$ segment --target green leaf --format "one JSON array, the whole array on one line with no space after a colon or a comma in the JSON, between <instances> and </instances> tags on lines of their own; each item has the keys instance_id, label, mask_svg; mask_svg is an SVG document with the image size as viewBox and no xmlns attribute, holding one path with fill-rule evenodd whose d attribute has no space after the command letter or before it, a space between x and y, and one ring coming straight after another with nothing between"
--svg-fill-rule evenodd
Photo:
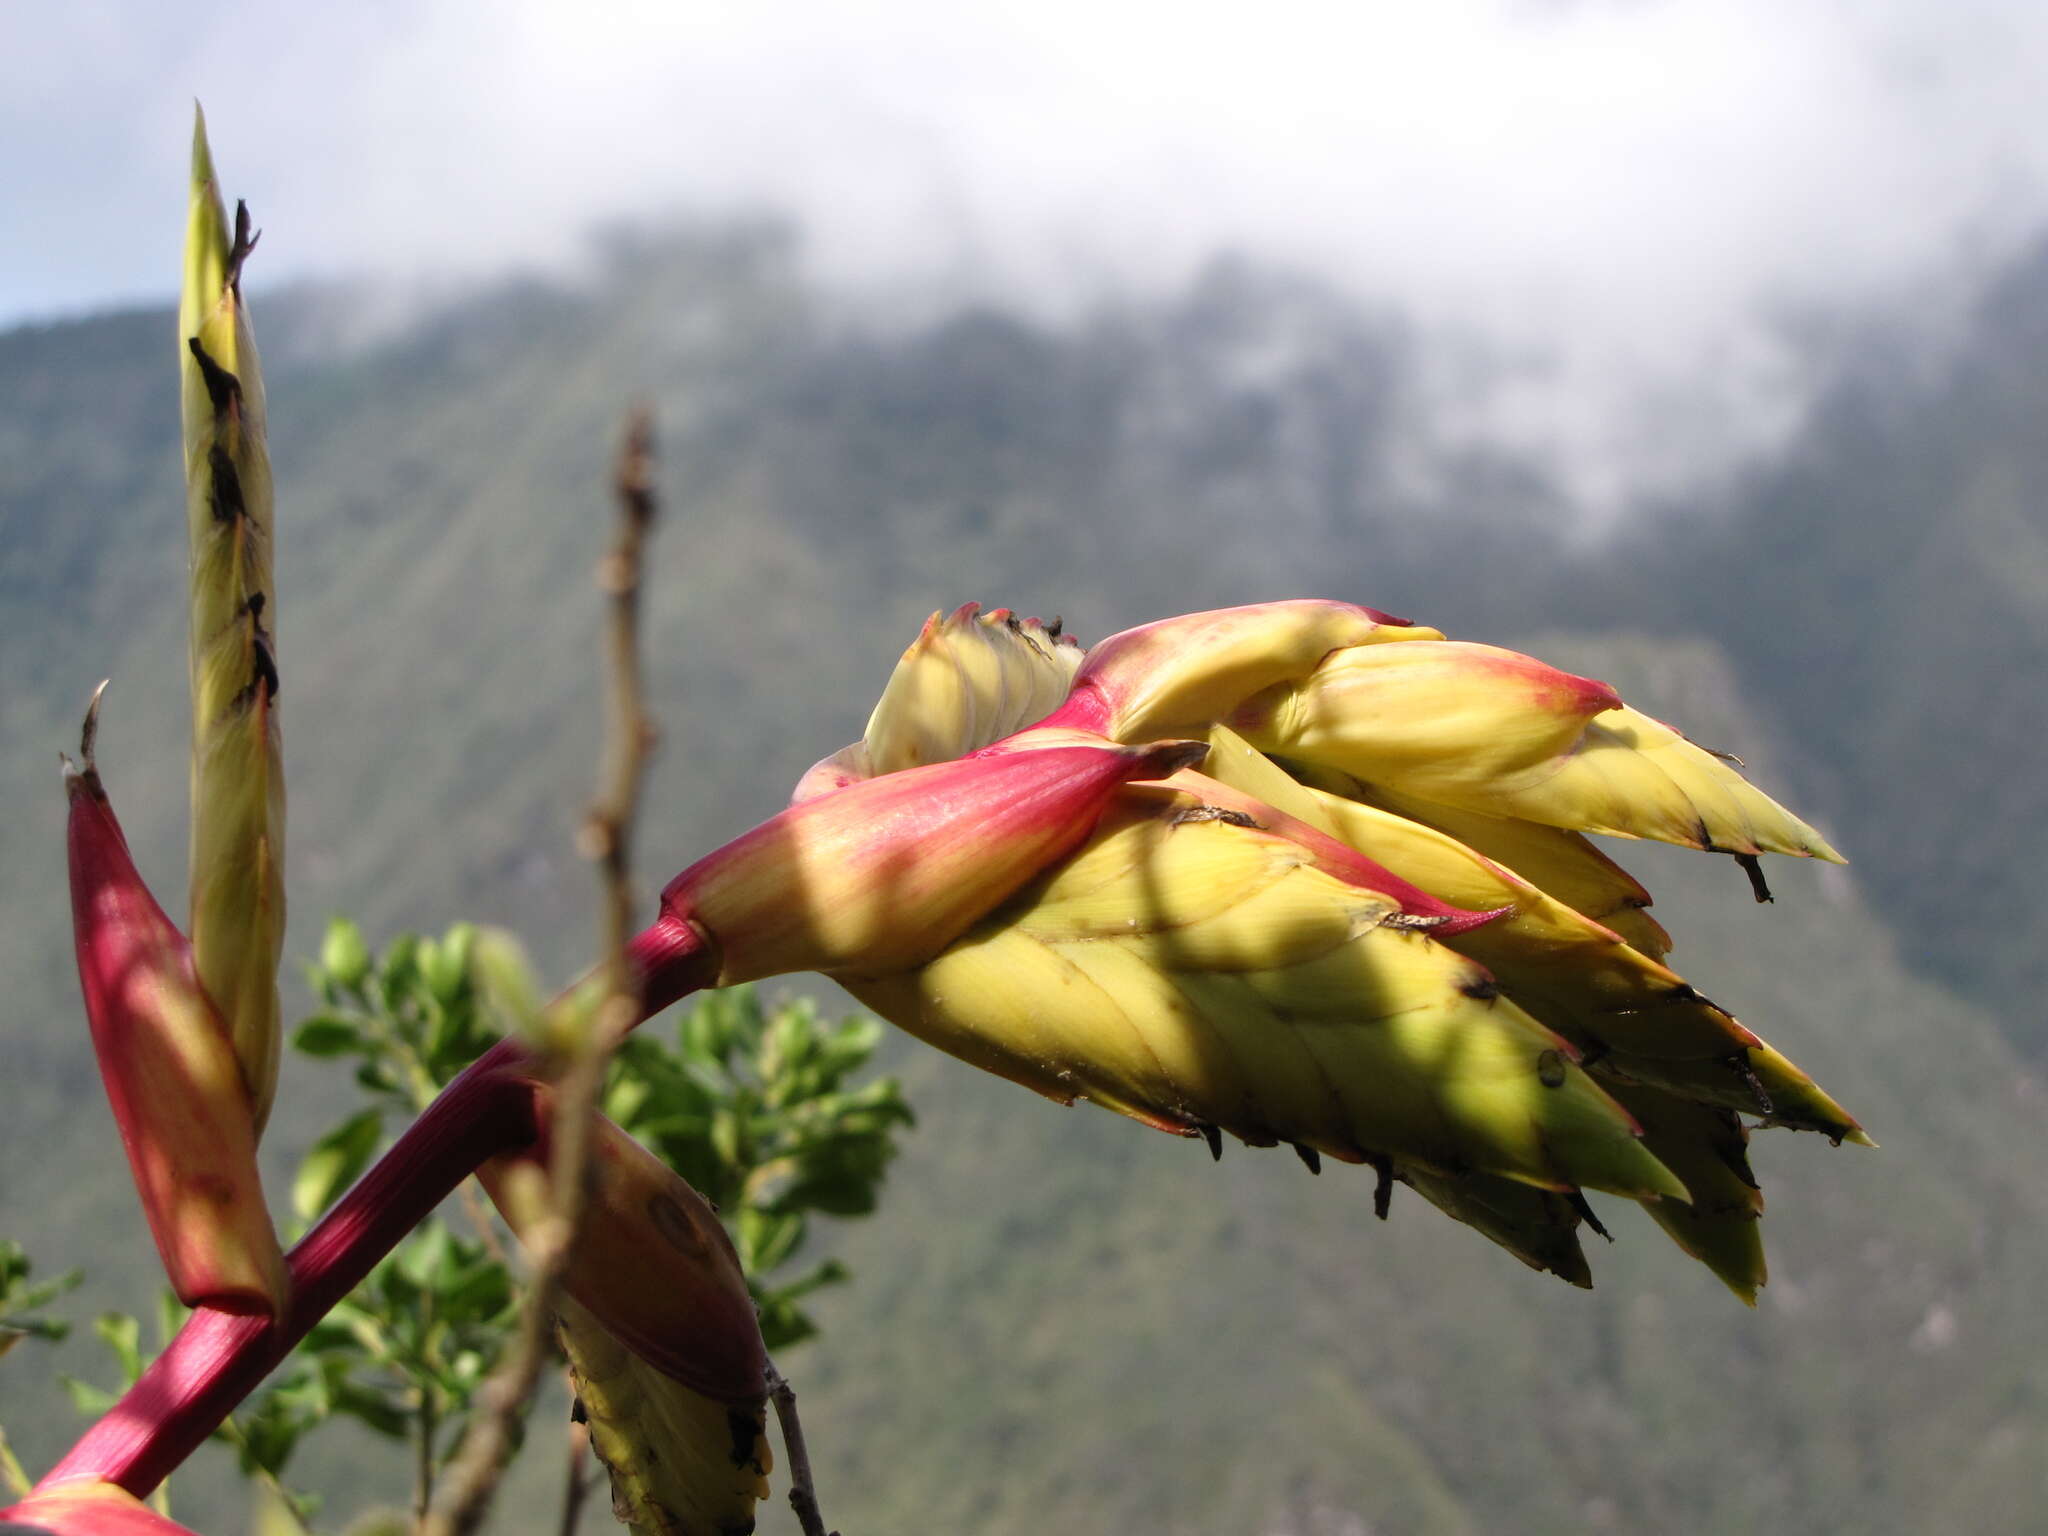
<instances>
[{"instance_id":1,"label":"green leaf","mask_svg":"<svg viewBox=\"0 0 2048 1536\"><path fill-rule=\"evenodd\" d=\"M804 1234L805 1222L800 1215L776 1213L749 1206L741 1211L738 1221L741 1253L749 1272L760 1273L771 1271L787 1259L800 1242Z\"/></svg>"},{"instance_id":2,"label":"green leaf","mask_svg":"<svg viewBox=\"0 0 2048 1536\"><path fill-rule=\"evenodd\" d=\"M355 1419L380 1435L397 1440L409 1438L413 1416L376 1393L352 1384L344 1384L335 1399L335 1413Z\"/></svg>"},{"instance_id":3,"label":"green leaf","mask_svg":"<svg viewBox=\"0 0 2048 1536\"><path fill-rule=\"evenodd\" d=\"M487 1320L504 1311L512 1299L511 1278L505 1267L494 1260L486 1259L454 1278L444 1289L442 1299L444 1310L459 1321Z\"/></svg>"},{"instance_id":4,"label":"green leaf","mask_svg":"<svg viewBox=\"0 0 2048 1536\"><path fill-rule=\"evenodd\" d=\"M419 956L421 974L430 994L445 1007L453 1007L465 992L468 982L470 960L477 933L473 925L459 922L451 928L439 944L423 944Z\"/></svg>"},{"instance_id":5,"label":"green leaf","mask_svg":"<svg viewBox=\"0 0 2048 1536\"><path fill-rule=\"evenodd\" d=\"M300 1053L317 1058L331 1058L362 1050L366 1044L362 1027L357 1021L335 1014L316 1014L299 1024L293 1034L293 1045Z\"/></svg>"},{"instance_id":6,"label":"green leaf","mask_svg":"<svg viewBox=\"0 0 2048 1536\"><path fill-rule=\"evenodd\" d=\"M710 1132L710 1143L717 1155L729 1164L738 1165L744 1160L741 1143L742 1124L739 1116L729 1109L722 1109L713 1115Z\"/></svg>"},{"instance_id":7,"label":"green leaf","mask_svg":"<svg viewBox=\"0 0 2048 1536\"><path fill-rule=\"evenodd\" d=\"M498 928L477 929L468 951L469 971L488 1017L490 1027L502 1033L530 1036L536 1030L543 1006L531 963L516 936Z\"/></svg>"},{"instance_id":8,"label":"green leaf","mask_svg":"<svg viewBox=\"0 0 2048 1536\"><path fill-rule=\"evenodd\" d=\"M349 1117L320 1138L306 1156L293 1183L292 1200L294 1211L308 1221L327 1209L367 1165L382 1138L383 1110L372 1107Z\"/></svg>"},{"instance_id":9,"label":"green leaf","mask_svg":"<svg viewBox=\"0 0 2048 1536\"><path fill-rule=\"evenodd\" d=\"M804 1312L786 1299L774 1298L763 1302L760 1309L760 1323L765 1346L772 1355L817 1334L817 1327Z\"/></svg>"},{"instance_id":10,"label":"green leaf","mask_svg":"<svg viewBox=\"0 0 2048 1536\"><path fill-rule=\"evenodd\" d=\"M652 1089L646 1082L635 1078L621 1076L607 1086L599 1108L604 1114L625 1129L634 1131L639 1113L651 1098Z\"/></svg>"},{"instance_id":11,"label":"green leaf","mask_svg":"<svg viewBox=\"0 0 2048 1536\"><path fill-rule=\"evenodd\" d=\"M67 1337L71 1325L64 1320L35 1317L31 1315L81 1283L82 1272L74 1269L45 1282L30 1283L33 1264L20 1244L10 1239L0 1239L0 1335L0 1355L25 1335L53 1343Z\"/></svg>"},{"instance_id":12,"label":"green leaf","mask_svg":"<svg viewBox=\"0 0 2048 1536\"><path fill-rule=\"evenodd\" d=\"M191 1309L187 1308L168 1287L159 1292L157 1304L157 1327L160 1347L166 1347L190 1316Z\"/></svg>"},{"instance_id":13,"label":"green leaf","mask_svg":"<svg viewBox=\"0 0 2048 1536\"><path fill-rule=\"evenodd\" d=\"M845 1283L850 1277L850 1270L838 1259L828 1259L821 1262L807 1275L789 1284L777 1288L774 1295L788 1299L798 1299L825 1287Z\"/></svg>"},{"instance_id":14,"label":"green leaf","mask_svg":"<svg viewBox=\"0 0 2048 1536\"><path fill-rule=\"evenodd\" d=\"M116 1395L68 1375L60 1375L59 1379L78 1413L89 1418L99 1418L112 1409L118 1400Z\"/></svg>"},{"instance_id":15,"label":"green leaf","mask_svg":"<svg viewBox=\"0 0 2048 1536\"><path fill-rule=\"evenodd\" d=\"M415 957L421 941L417 935L406 933L396 937L386 946L379 975L379 993L384 1009L389 1013L396 1014L411 995L416 976Z\"/></svg>"},{"instance_id":16,"label":"green leaf","mask_svg":"<svg viewBox=\"0 0 2048 1536\"><path fill-rule=\"evenodd\" d=\"M406 1278L423 1291L437 1290L447 1283L456 1259L452 1237L446 1225L438 1220L428 1220L416 1235L400 1246L394 1260Z\"/></svg>"},{"instance_id":17,"label":"green leaf","mask_svg":"<svg viewBox=\"0 0 2048 1536\"><path fill-rule=\"evenodd\" d=\"M370 973L371 957L357 925L345 917L330 917L320 954L320 969L334 986L354 992L361 988Z\"/></svg>"},{"instance_id":18,"label":"green leaf","mask_svg":"<svg viewBox=\"0 0 2048 1536\"><path fill-rule=\"evenodd\" d=\"M460 1041L465 1032L465 1016L468 1011L466 1004L445 1004L437 999L431 1001L427 1010L428 1023L420 1048L420 1056L429 1076L438 1083L444 1083L458 1069L454 1064L461 1055Z\"/></svg>"},{"instance_id":19,"label":"green leaf","mask_svg":"<svg viewBox=\"0 0 2048 1536\"><path fill-rule=\"evenodd\" d=\"M145 1364L140 1351L140 1324L137 1318L129 1314L109 1311L99 1314L94 1321L94 1331L115 1355L127 1384L131 1385L140 1377Z\"/></svg>"}]
</instances>

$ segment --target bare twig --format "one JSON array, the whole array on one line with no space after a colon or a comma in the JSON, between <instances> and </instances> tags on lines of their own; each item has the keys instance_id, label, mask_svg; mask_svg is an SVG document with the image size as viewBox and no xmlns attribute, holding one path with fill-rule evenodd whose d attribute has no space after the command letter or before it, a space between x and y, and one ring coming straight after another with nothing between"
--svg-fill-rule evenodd
<instances>
[{"instance_id":1,"label":"bare twig","mask_svg":"<svg viewBox=\"0 0 2048 1536\"><path fill-rule=\"evenodd\" d=\"M638 642L641 555L657 509L652 487L652 428L648 412L637 409L628 422L614 482L619 516L617 542L599 567L599 586L610 598L608 674L612 707L600 791L579 835L579 846L598 865L604 891L606 994L590 1027L577 1033L557 1073L546 1212L523 1238L531 1273L517 1333L503 1363L478 1393L479 1409L435 1501L419 1527L422 1536L472 1536L500 1482L516 1424L532 1396L548 1353L554 1309L585 1207L592 1120L612 1051L641 1015L625 951L633 932L629 852L641 781L653 736L642 702Z\"/></svg>"},{"instance_id":2,"label":"bare twig","mask_svg":"<svg viewBox=\"0 0 2048 1536\"><path fill-rule=\"evenodd\" d=\"M766 1373L770 1396L783 1437L791 1484L789 1500L805 1536L828 1536L816 1494L807 1448L797 1410L794 1389L770 1361ZM840 1536L835 1530L829 1536Z\"/></svg>"},{"instance_id":3,"label":"bare twig","mask_svg":"<svg viewBox=\"0 0 2048 1536\"><path fill-rule=\"evenodd\" d=\"M610 727L604 781L584 825L581 843L587 855L599 863L606 894L607 952L613 999L625 999L631 990L624 950L634 931L630 863L630 837L646 761L653 745L653 731L643 706L638 638L641 573L644 544L657 510L652 481L653 457L652 422L643 408L630 416L616 472L615 493L619 510L619 535L614 549L599 567L599 585L611 597L609 632Z\"/></svg>"},{"instance_id":4,"label":"bare twig","mask_svg":"<svg viewBox=\"0 0 2048 1536\"><path fill-rule=\"evenodd\" d=\"M413 1428L415 1456L414 1513L416 1521L424 1521L431 1506L435 1476L437 1427L432 1385L423 1385L420 1390L420 1401Z\"/></svg>"}]
</instances>

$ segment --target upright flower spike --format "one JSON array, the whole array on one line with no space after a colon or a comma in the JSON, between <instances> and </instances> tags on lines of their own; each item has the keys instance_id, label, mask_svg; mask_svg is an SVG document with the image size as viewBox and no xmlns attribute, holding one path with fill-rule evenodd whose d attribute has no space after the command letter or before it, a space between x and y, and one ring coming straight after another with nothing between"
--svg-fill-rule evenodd
<instances>
[{"instance_id":1,"label":"upright flower spike","mask_svg":"<svg viewBox=\"0 0 2048 1536\"><path fill-rule=\"evenodd\" d=\"M257 1169L254 1107L226 1028L197 975L189 946L143 885L92 759L97 695L82 740L80 766L67 766L69 864L79 976L100 1070L152 1235L173 1288L186 1305L277 1316L283 1309L286 1281L282 1255L265 1207Z\"/></svg>"},{"instance_id":2,"label":"upright flower spike","mask_svg":"<svg viewBox=\"0 0 2048 1536\"><path fill-rule=\"evenodd\" d=\"M256 242L241 204L230 229L206 138L203 116L196 113L179 337L190 562L190 666L193 703L190 931L199 975L228 1023L260 1133L274 1094L281 1044L277 974L284 934L284 791L277 711L272 493L260 367L239 285L243 263Z\"/></svg>"}]
</instances>

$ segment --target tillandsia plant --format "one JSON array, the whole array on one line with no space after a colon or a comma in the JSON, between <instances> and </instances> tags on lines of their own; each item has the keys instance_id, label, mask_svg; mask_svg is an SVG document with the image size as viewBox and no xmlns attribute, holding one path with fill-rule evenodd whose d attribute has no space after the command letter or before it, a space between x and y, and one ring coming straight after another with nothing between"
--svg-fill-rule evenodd
<instances>
[{"instance_id":1,"label":"tillandsia plant","mask_svg":"<svg viewBox=\"0 0 2048 1536\"><path fill-rule=\"evenodd\" d=\"M623 1520L648 1533L747 1530L768 1469L764 1403L776 1381L737 1253L677 1161L714 1187L761 1129L750 1113L653 1115L604 1068L634 1025L697 990L816 970L916 1036L1064 1104L1086 1099L1221 1154L1223 1138L1371 1167L1381 1216L1399 1183L1536 1268L1590 1285L1579 1229L1604 1231L1587 1192L1637 1204L1746 1302L1765 1281L1749 1122L1865 1142L1860 1125L1795 1066L1673 971L1647 893L1587 837L1651 838L1733 857L1764 900L1763 854L1839 860L1820 834L1747 783L1734 764L1626 705L1608 685L1351 603L1303 599L1186 615L1118 634L1084 651L1059 626L970 605L929 621L897 664L862 738L805 774L788 809L699 860L665 887L652 923L628 937L622 857L644 724L624 705L624 813L597 818L588 842L608 867L617 942L609 962L456 1075L275 1268L250 1159L266 1090L234 1020L263 1016L255 962L196 966L126 864L89 760L74 776L82 974L107 1077L167 1265L196 1310L168 1348L11 1517L65 1531L144 1529L143 1496L450 1190L474 1171L534 1256L536 1306L552 1309ZM235 800L243 832L194 849L264 867L279 845L269 766L251 726L236 752L196 759ZM275 725L276 670L250 574L228 612L228 720ZM627 529L611 572L621 695L635 703L629 628L646 507L643 451L621 475ZM208 347L202 383L224 411L249 394ZM268 914L257 867L206 885ZM742 1236L756 1258L788 1252L790 1228L770 1220ZM808 1532L822 1532L787 1417L795 1500ZM771 1179L816 1180L799 1140Z\"/></svg>"}]
</instances>

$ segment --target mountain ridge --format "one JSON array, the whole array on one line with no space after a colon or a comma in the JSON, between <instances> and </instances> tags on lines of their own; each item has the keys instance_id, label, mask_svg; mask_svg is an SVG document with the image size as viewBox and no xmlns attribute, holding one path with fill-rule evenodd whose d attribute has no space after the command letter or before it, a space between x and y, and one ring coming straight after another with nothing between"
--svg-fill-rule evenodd
<instances>
[{"instance_id":1,"label":"mountain ridge","mask_svg":"<svg viewBox=\"0 0 2048 1536\"><path fill-rule=\"evenodd\" d=\"M295 339L319 319L287 298L262 312L279 492L279 663L292 803L290 955L306 955L328 910L355 912L373 935L467 916L520 928L551 975L572 973L594 945L593 902L569 837L595 768L598 605L589 576L608 529L604 464L622 406L645 397L660 419L665 512L649 570L647 650L665 746L649 781L640 863L652 881L775 809L808 763L857 734L889 665L927 612L969 598L1067 617L1085 641L1162 613L1291 594L1352 597L1614 679L1637 705L1733 751L1857 861L1845 876L1777 861L1778 905L1759 909L1726 862L1613 844L1658 896L1682 972L1818 1075L1885 1143L1875 1154L1760 1134L1774 1281L1748 1315L1639 1222L1619 1223L1590 1298L1533 1275L1410 1202L1373 1224L1367 1184L1232 1147L1223 1160L1085 1108L1063 1113L906 1043L891 1050L922 1117L875 1218L832 1233L856 1280L818 1302L825 1336L795 1358L831 1518L845 1529L1480 1530L1753 1529L1768 1519L1905 1532L1939 1518L2016 1531L2047 1499L2048 1412L2025 1367L2044 1356L2030 1279L2048 1259L2048 1168L2022 956L1987 967L1973 903L1893 890L1897 879L2019 882L2001 898L2018 950L2041 925L2001 840L1971 817L2026 776L1995 771L2028 741L1989 735L1957 794L1940 750L1906 751L1917 719L1969 748L1967 626L1893 625L1840 595L1909 579L1955 545L1910 516L1974 461L1965 437L1890 489L1893 521L1836 553L1824 509L1856 504L1860 452L1910 453L1898 405L1873 437L1827 415L1731 515L1592 550L1556 536L1560 493L1533 467L1470 453L1437 464L1426 495L1394 472L1419 410L1398 329L1252 268L1215 273L1177 299L1070 333L983 305L887 336L840 325L772 238L726 236L640 251L587 294L515 284L344 355ZM0 336L0 570L10 687L0 697L0 957L17 986L0 1030L18 1088L0 1132L0 1225L50 1267L95 1266L88 1303L147 1307L146 1259L77 1016L64 921L56 764L92 683L112 671L101 761L145 873L176 912L184 859L183 557L169 314L142 312ZM1978 430L2004 454L2008 490L1985 497L1944 607L2008 636L1997 698L2009 713L2026 679L2034 568L1996 553L2034 471L2017 446L2026 414L2012 401ZM31 1460L65 1443L36 1363L19 1352L0 1375L0 1415ZM336 1093L308 1062L290 1063L269 1155L274 1187ZM2035 376L1978 349L1945 384L1960 420L1992 379ZM31 1167L65 1167L70 1198L39 1201ZM218 1526L240 1514L199 1493L186 1518ZM1264 338L1308 327L1314 343L1283 355ZM105 1374L84 1342L62 1355L79 1374ZM1757 569L1775 538L1799 558Z\"/></svg>"}]
</instances>

